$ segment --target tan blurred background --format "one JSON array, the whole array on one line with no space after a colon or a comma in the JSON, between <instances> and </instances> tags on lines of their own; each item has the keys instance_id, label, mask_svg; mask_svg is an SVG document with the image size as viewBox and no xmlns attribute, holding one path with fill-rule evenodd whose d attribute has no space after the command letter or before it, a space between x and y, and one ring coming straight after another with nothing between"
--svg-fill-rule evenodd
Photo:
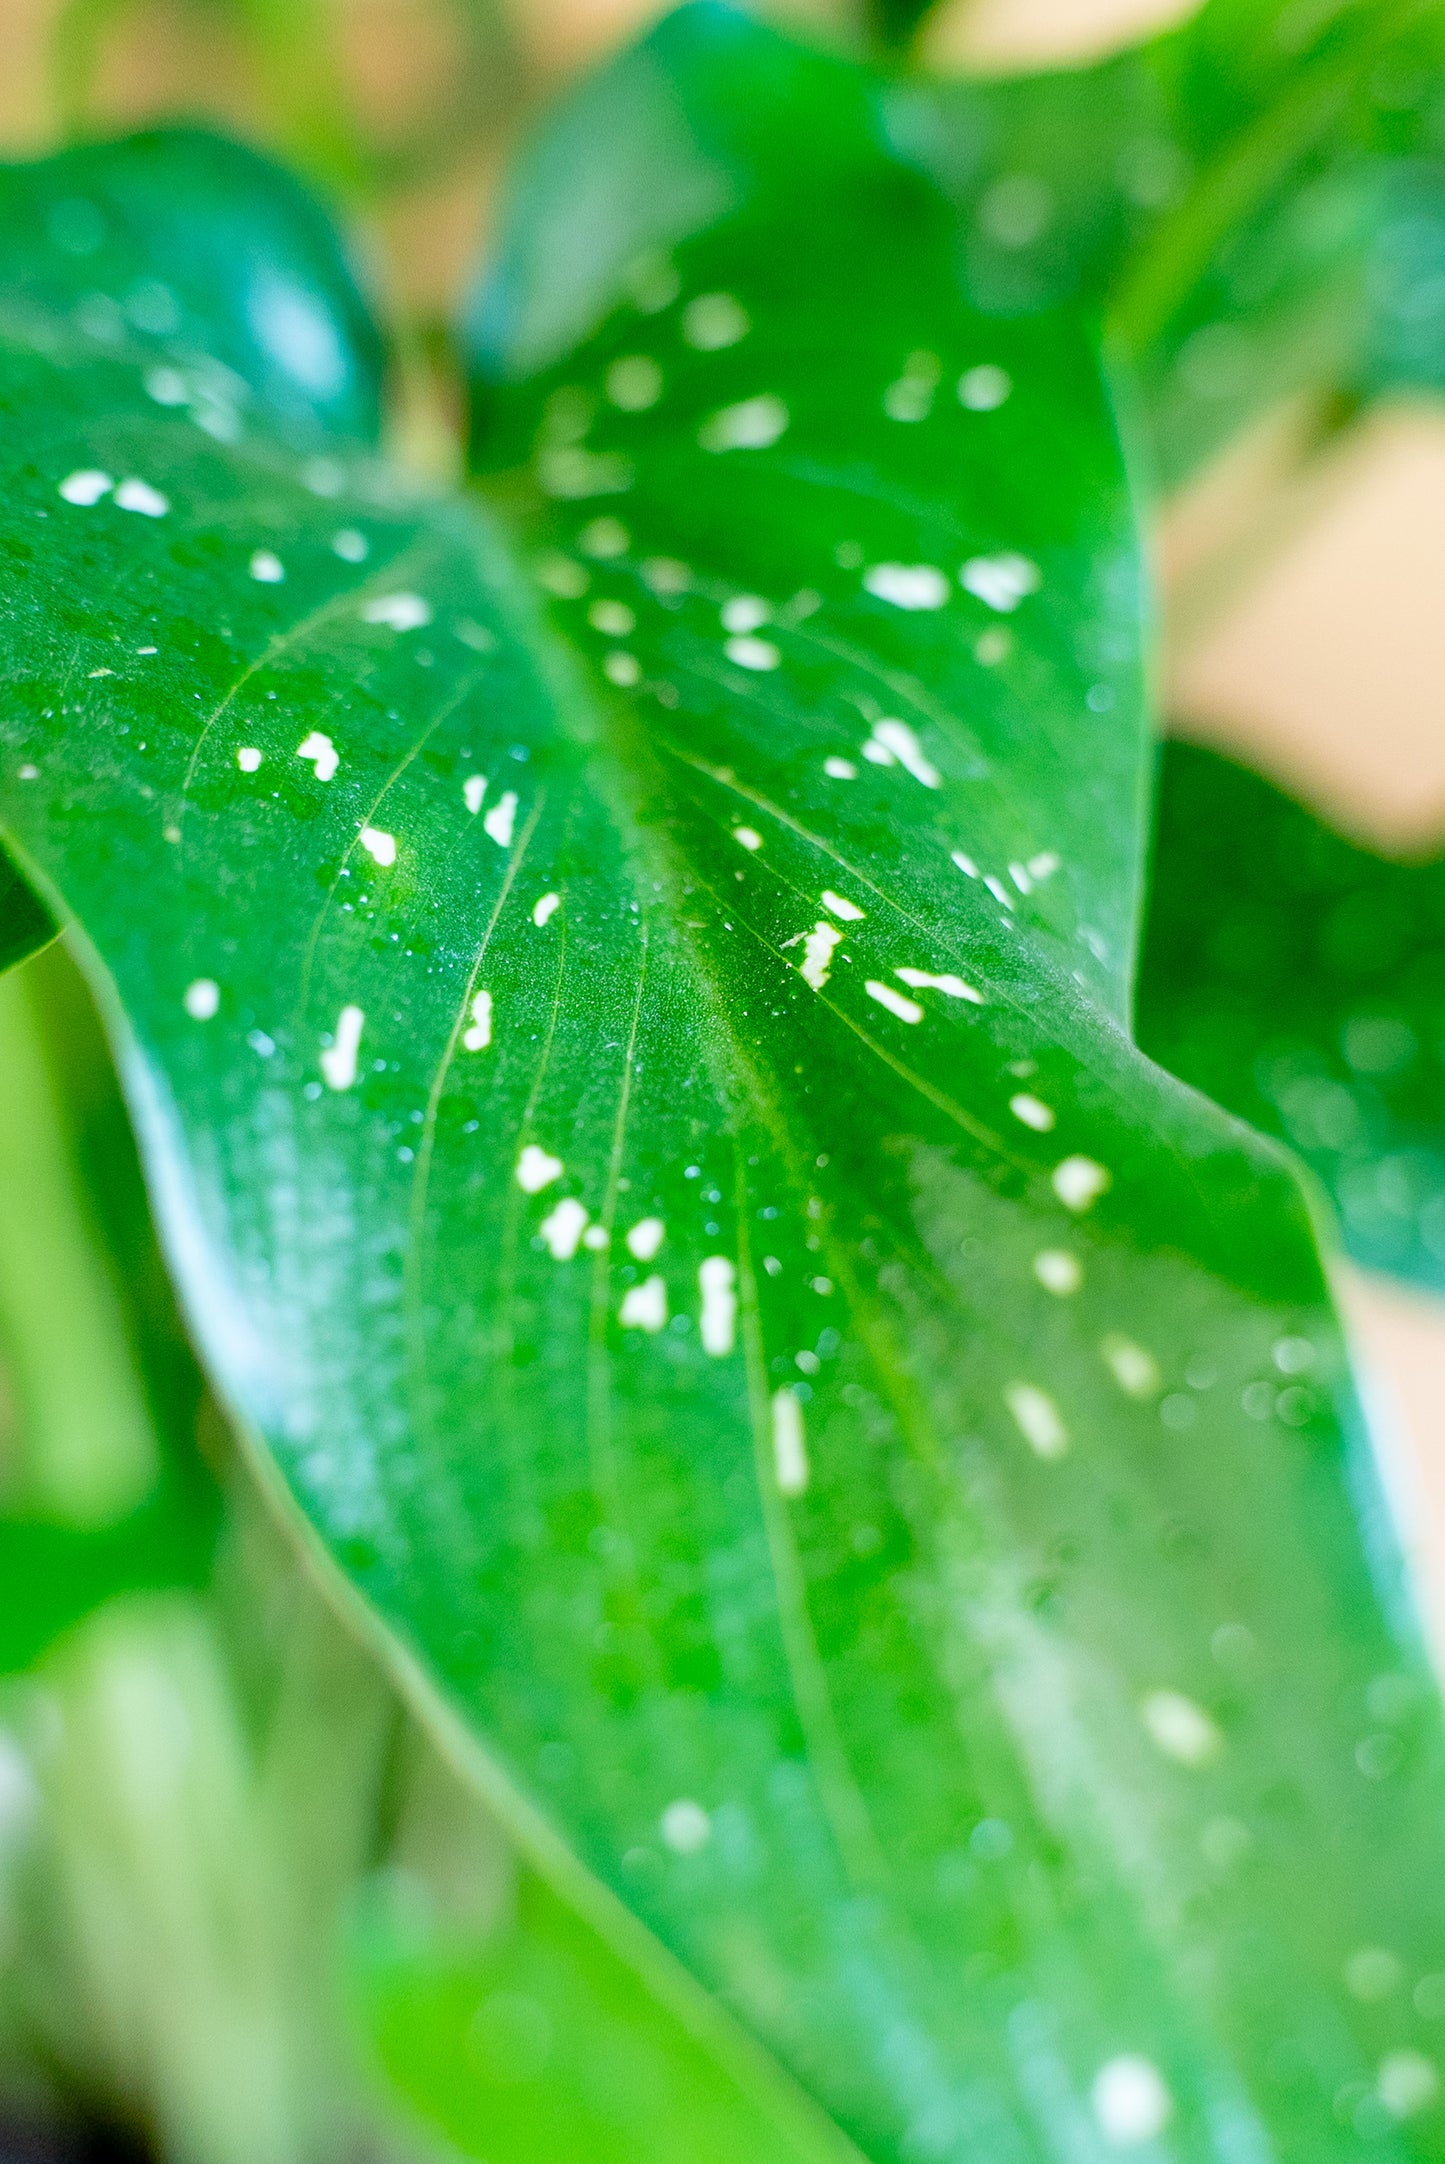
<instances>
[{"instance_id":1,"label":"tan blurred background","mask_svg":"<svg viewBox=\"0 0 1445 2164\"><path fill-rule=\"evenodd\" d=\"M441 318L487 237L496 181L517 130L540 98L661 10L656 0L0 0L0 154L41 152L69 127L102 132L161 117L208 117L329 166L350 196L377 284L416 319ZM1277 413L1168 510L1156 545L1167 632L1166 684L1171 728L1243 756L1362 839L1417 852L1445 839L1445 420L1424 406L1385 408L1323 459L1301 466L1302 416ZM1342 1267L1340 1293L1378 1406L1403 1528L1428 1566L1438 1646L1445 1652L1445 1304ZM1190 13L1191 0L945 0L927 35L928 57L938 66L996 71L1090 58ZM860 0L774 0L778 13L845 34L855 27Z\"/></svg>"}]
</instances>

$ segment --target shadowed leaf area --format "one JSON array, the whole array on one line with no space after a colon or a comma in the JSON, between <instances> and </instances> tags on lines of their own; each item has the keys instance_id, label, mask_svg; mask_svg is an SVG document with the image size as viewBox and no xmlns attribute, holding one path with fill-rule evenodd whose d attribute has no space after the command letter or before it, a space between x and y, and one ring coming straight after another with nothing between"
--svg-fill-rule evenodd
<instances>
[{"instance_id":1,"label":"shadowed leaf area","mask_svg":"<svg viewBox=\"0 0 1445 2164\"><path fill-rule=\"evenodd\" d=\"M520 171L493 281L470 315L482 489L466 501L421 496L343 429L306 372L325 343L246 310L280 237L273 183L253 166L254 239L233 232L234 302L158 222L148 275L176 299L171 321L92 311L108 257L73 265L39 206L84 200L110 232L99 167L62 161L4 181L39 270L1 309L0 824L36 888L82 928L110 1011L168 1250L212 1370L318 1535L467 1731L523 1845L604 1926L610 1888L878 2164L1092 2164L1127 2146L1194 2164L1430 2159L1445 2136L1421 1980L1445 1967L1440 1729L1301 1196L1278 1154L1145 1060L1126 1033L1148 784L1136 539L1112 415L1086 327L1060 310L1002 320L975 305L950 204L887 147L878 85L722 10L679 14L558 116ZM362 409L369 364L339 272L307 288ZM757 2061L734 2057L800 2143L842 2147ZM1359 1948L1388 1948L1403 1988L1382 1999L1351 1987ZM191 387L210 343L230 357L224 421Z\"/></svg>"},{"instance_id":2,"label":"shadowed leaf area","mask_svg":"<svg viewBox=\"0 0 1445 2164\"><path fill-rule=\"evenodd\" d=\"M1323 1181L1336 1202L1347 1247L1361 1264L1445 1287L1445 1144L1440 1063L1445 1056L1445 870L1439 862L1396 863L1346 840L1263 780L1204 750L1170 744L1163 755L1154 876L1139 989L1139 1037L1151 1056L1258 1128L1288 1142Z\"/></svg>"}]
</instances>

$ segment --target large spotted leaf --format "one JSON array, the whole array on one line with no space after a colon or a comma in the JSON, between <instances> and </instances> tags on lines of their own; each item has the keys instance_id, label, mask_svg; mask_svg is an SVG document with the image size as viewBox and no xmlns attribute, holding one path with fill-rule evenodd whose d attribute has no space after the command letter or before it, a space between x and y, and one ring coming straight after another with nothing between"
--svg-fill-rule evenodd
<instances>
[{"instance_id":1,"label":"large spotted leaf","mask_svg":"<svg viewBox=\"0 0 1445 2164\"><path fill-rule=\"evenodd\" d=\"M226 441L155 391L158 359L53 299L4 311L0 824L39 888L78 927L112 1011L169 1250L214 1373L306 1518L449 1710L530 1851L602 1920L630 1907L876 2160L1098 2160L1127 2144L1178 2160L1430 2158L1443 2138L1428 2024L1444 1959L1440 1730L1299 1194L1274 1154L1139 1056L1126 1032L1144 803L1140 601L1129 502L1104 392L1084 335L1059 314L1003 325L973 308L945 203L886 151L871 84L723 15L682 16L591 96L586 158L555 134L528 169L481 332L493 508L415 498L346 437L252 385ZM183 294L186 251L158 246L157 280Z\"/></svg>"}]
</instances>

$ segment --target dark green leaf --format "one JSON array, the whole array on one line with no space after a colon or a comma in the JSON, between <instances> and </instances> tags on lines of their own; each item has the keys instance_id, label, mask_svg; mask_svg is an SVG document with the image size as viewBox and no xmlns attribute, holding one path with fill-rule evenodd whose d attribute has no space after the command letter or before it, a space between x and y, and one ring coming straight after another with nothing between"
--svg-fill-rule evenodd
<instances>
[{"instance_id":1,"label":"dark green leaf","mask_svg":"<svg viewBox=\"0 0 1445 2164\"><path fill-rule=\"evenodd\" d=\"M1360 1262L1445 1288L1445 1149L1441 1065L1445 1052L1445 864L1393 862L1346 840L1263 780L1206 751L1175 744L1164 754L1153 887L1140 976L1139 1035L1144 1048L1161 1063L1259 1128L1288 1142L1325 1183L1339 1210L1347 1246Z\"/></svg>"},{"instance_id":2,"label":"dark green leaf","mask_svg":"<svg viewBox=\"0 0 1445 2164\"><path fill-rule=\"evenodd\" d=\"M146 133L102 148L78 147L43 167L0 167L8 214L0 238L0 280L8 316L62 363L72 354L104 352L143 372L148 396L160 412L184 413L213 442L237 441L253 400L264 405L272 425L299 436L318 427L370 440L378 428L381 346L332 228L312 198L287 173L239 146L195 130Z\"/></svg>"},{"instance_id":3,"label":"dark green leaf","mask_svg":"<svg viewBox=\"0 0 1445 2164\"><path fill-rule=\"evenodd\" d=\"M56 937L57 928L48 911L35 895L7 856L0 852L0 973L26 960Z\"/></svg>"},{"instance_id":4,"label":"dark green leaf","mask_svg":"<svg viewBox=\"0 0 1445 2164\"><path fill-rule=\"evenodd\" d=\"M356 457L336 498L258 410L230 446L148 399L136 360L16 309L2 320L3 530L33 552L6 591L0 820L94 944L174 1261L211 1363L337 1557L483 1746L515 1829L580 1898L579 1858L722 1995L875 2159L1084 2159L1164 2131L1178 2159L1427 2160L1443 2140L1422 1980L1445 1964L1438 1868L1442 1737L1300 1195L1276 1154L1155 1069L1125 1034L1145 792L1138 579L1121 461L1088 343L1070 318L989 319L959 283L953 217L916 173L889 158L871 83L720 12L675 16L532 165L486 324L485 445L503 515L421 501ZM557 266L591 269L584 309Z\"/></svg>"}]
</instances>

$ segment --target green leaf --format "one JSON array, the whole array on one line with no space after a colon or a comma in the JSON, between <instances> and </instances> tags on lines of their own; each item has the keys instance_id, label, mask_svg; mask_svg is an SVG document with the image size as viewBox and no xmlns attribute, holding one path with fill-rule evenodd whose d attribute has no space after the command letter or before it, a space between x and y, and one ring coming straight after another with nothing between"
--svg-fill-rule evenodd
<instances>
[{"instance_id":1,"label":"green leaf","mask_svg":"<svg viewBox=\"0 0 1445 2164\"><path fill-rule=\"evenodd\" d=\"M529 169L488 308L481 427L497 510L419 499L344 444L336 498L258 404L231 445L148 398L136 359L19 308L0 319L4 539L32 551L4 588L0 822L93 945L171 1253L212 1367L328 1547L480 1750L475 1763L531 1853L606 1927L600 1879L754 2030L873 2159L1081 2159L1164 2132L1179 2159L1427 2160L1443 2138L1427 2011L1445 1950L1438 1872L1442 1734L1300 1193L1275 1152L1157 1070L1126 1035L1146 777L1137 561L1121 461L1089 342L1071 317L988 318L959 282L953 214L887 150L875 85L719 10L676 16L598 86Z\"/></svg>"},{"instance_id":2,"label":"green leaf","mask_svg":"<svg viewBox=\"0 0 1445 2164\"><path fill-rule=\"evenodd\" d=\"M1441 96L1445 17L1435 0L1309 10L1212 0L1182 26L1095 67L997 82L901 83L889 96L894 137L935 174L959 206L970 263L983 306L1008 314L1076 299L1107 318L1115 344L1137 370L1141 418L1157 479L1172 487L1252 419L1290 396L1366 395L1438 377L1427 266L1439 256Z\"/></svg>"},{"instance_id":3,"label":"green leaf","mask_svg":"<svg viewBox=\"0 0 1445 2164\"><path fill-rule=\"evenodd\" d=\"M1164 751L1154 877L1140 974L1139 1035L1150 1055L1261 1130L1288 1142L1325 1184L1338 1208L1347 1248L1365 1265L1445 1288L1445 1138L1439 1065L1445 1053L1445 865L1392 861L1342 837L1262 779L1205 750L1173 743Z\"/></svg>"},{"instance_id":4,"label":"green leaf","mask_svg":"<svg viewBox=\"0 0 1445 2164\"><path fill-rule=\"evenodd\" d=\"M523 1875L507 1915L490 1932L468 1937L394 1897L368 1902L352 1953L358 2009L383 2069L399 2096L461 2155L495 2164L533 2164L536 2158L592 2164L732 2164L741 2156L787 2164L803 2158L856 2156L830 2140L816 2145L784 2125L734 2078L668 2005L644 1992L632 1970L532 1873Z\"/></svg>"},{"instance_id":5,"label":"green leaf","mask_svg":"<svg viewBox=\"0 0 1445 2164\"><path fill-rule=\"evenodd\" d=\"M28 959L55 938L57 928L49 913L33 893L9 859L0 852L0 974Z\"/></svg>"},{"instance_id":6,"label":"green leaf","mask_svg":"<svg viewBox=\"0 0 1445 2164\"><path fill-rule=\"evenodd\" d=\"M105 352L143 372L148 397L160 413L183 414L213 442L238 441L253 401L264 405L271 426L296 439L317 428L373 440L379 425L381 342L352 279L338 238L312 197L284 171L239 146L197 131L156 131L101 147L76 148L42 166L0 166L8 213L0 241L0 279L9 316L61 364L68 354Z\"/></svg>"},{"instance_id":7,"label":"green leaf","mask_svg":"<svg viewBox=\"0 0 1445 2164\"><path fill-rule=\"evenodd\" d=\"M156 1300L154 1240L129 1184L139 1184L129 1132L106 1117L119 1102L97 1029L77 1028L67 1009L71 986L59 951L0 983L0 1350L6 1387L5 1490L0 1526L0 1675L27 1669L56 1636L117 1593L141 1587L201 1584L208 1573L218 1517L216 1489L194 1453L198 1379L184 1348L176 1347L173 1305L163 1284Z\"/></svg>"}]
</instances>

